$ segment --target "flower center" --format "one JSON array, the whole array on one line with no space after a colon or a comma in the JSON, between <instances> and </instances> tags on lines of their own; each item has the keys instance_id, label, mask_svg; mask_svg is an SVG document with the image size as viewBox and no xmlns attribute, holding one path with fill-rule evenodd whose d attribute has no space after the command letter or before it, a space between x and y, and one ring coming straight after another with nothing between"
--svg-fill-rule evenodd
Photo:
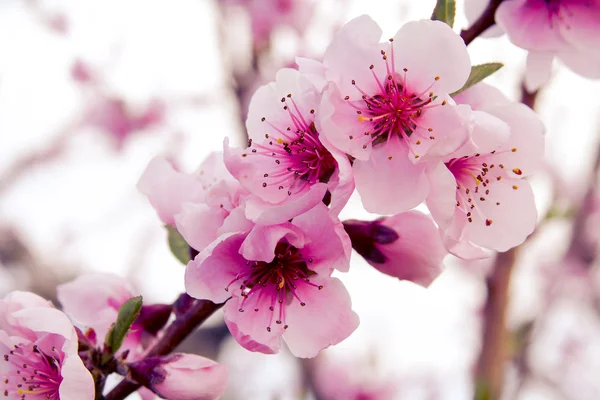
<instances>
[{"instance_id":1,"label":"flower center","mask_svg":"<svg viewBox=\"0 0 600 400\"><path fill-rule=\"evenodd\" d=\"M378 89L375 94L371 94L362 89L356 81L352 80L352 84L361 95L361 100L350 100L350 96L345 96L345 100L356 110L359 122L368 123L368 129L362 133L371 138L362 146L365 150L370 142L374 145L388 141L395 134L405 141L415 158L419 158L416 148L424 140L435 140L432 128L424 126L420 120L423 112L431 108L446 104L446 100L439 104L430 104L437 98L431 88L440 78L436 76L433 82L422 93L416 93L408 88L408 68L403 68L401 73L397 72L394 60L393 39L390 39L390 61L385 51L381 49L381 55L386 67L386 76L382 79L376 74L374 65L369 66ZM350 135L348 139L354 139L354 135Z\"/></svg>"},{"instance_id":2,"label":"flower center","mask_svg":"<svg viewBox=\"0 0 600 400\"><path fill-rule=\"evenodd\" d=\"M512 178L522 176L522 171L518 168L512 168L512 177L505 168L505 164L499 163L495 164L494 159L498 161L497 157L509 152L517 152L517 147L512 149L500 151L493 151L484 155L478 153L472 156L464 156L460 158L452 159L445 164L455 178L457 183L456 190L456 207L465 213L469 223L473 223L473 213L477 213L477 216L483 220L488 227L494 222L486 217L476 205L479 202L490 201L493 197L492 189L495 183L501 181L503 177ZM517 190L519 186L513 185L513 189ZM500 206L500 202L496 201L496 206Z\"/></svg>"},{"instance_id":3,"label":"flower center","mask_svg":"<svg viewBox=\"0 0 600 400\"><path fill-rule=\"evenodd\" d=\"M3 395L7 397L11 395L18 396L13 398L25 399L29 398L34 399L59 400L59 387L62 381L61 370L61 360L57 352L56 348L52 347L50 352L46 353L36 345L22 345L15 345L13 350L4 355L4 362L9 364L8 371L3 381L4 387Z\"/></svg>"},{"instance_id":4,"label":"flower center","mask_svg":"<svg viewBox=\"0 0 600 400\"><path fill-rule=\"evenodd\" d=\"M322 290L324 286L311 283L310 277L316 273L308 268L307 263L312 263L314 259L304 257L297 248L281 240L276 246L274 259L270 263L259 261L247 261L245 269L234 278L224 290L228 291L231 285L241 280L240 290L243 300L238 311L244 313L246 304L249 300L253 300L255 312L261 311L258 305L268 305L271 318L266 329L270 332L273 319L277 325L282 323L285 330L289 326L285 324L286 316L286 305L293 301L298 301L301 307L307 306L298 293L298 285L305 285Z\"/></svg>"},{"instance_id":5,"label":"flower center","mask_svg":"<svg viewBox=\"0 0 600 400\"><path fill-rule=\"evenodd\" d=\"M275 186L280 190L287 190L288 195L297 194L319 182L328 183L337 168L337 163L331 153L324 147L319 138L319 134L314 123L314 110L310 109L310 118L305 118L292 98L290 93L286 97L282 98L283 108L289 115L290 126L284 127L279 127L263 118L260 119L276 131L275 135L265 134L265 141L258 143L254 141L249 141L249 145L252 149L250 153L269 159L269 163L263 175L262 187Z\"/></svg>"}]
</instances>

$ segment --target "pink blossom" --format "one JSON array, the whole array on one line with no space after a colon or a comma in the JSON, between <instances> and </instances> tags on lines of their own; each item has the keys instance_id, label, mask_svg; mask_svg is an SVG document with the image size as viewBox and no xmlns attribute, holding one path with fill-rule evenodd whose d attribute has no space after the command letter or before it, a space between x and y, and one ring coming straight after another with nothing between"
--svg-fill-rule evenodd
<instances>
[{"instance_id":1,"label":"pink blossom","mask_svg":"<svg viewBox=\"0 0 600 400\"><path fill-rule=\"evenodd\" d=\"M360 221L354 220L344 221L344 226L352 241L352 246L371 265L383 273L404 280L408 280L426 287L443 271L443 259L447 253L440 238L437 228L430 217L417 211L411 211L374 221Z\"/></svg>"},{"instance_id":2,"label":"pink blossom","mask_svg":"<svg viewBox=\"0 0 600 400\"><path fill-rule=\"evenodd\" d=\"M310 211L294 218L291 222L268 226L257 225L248 233L232 233L223 235L202 252L187 266L185 279L187 292L193 297L211 300L218 303L229 300L224 308L226 324L237 341L248 350L266 353L277 353L282 335L293 354L299 357L314 357L321 349L340 342L351 334L358 325L358 317L351 309L350 296L341 282L330 276L334 268L345 272L349 269L350 244L340 222L333 220L325 205L319 204Z\"/></svg>"},{"instance_id":3,"label":"pink blossom","mask_svg":"<svg viewBox=\"0 0 600 400\"><path fill-rule=\"evenodd\" d=\"M2 380L0 391L9 400L29 398L35 399L68 400L94 400L94 383L91 375L78 355L78 339L74 328L66 315L53 307L51 303L32 293L24 292L12 292L0 301L0 354L3 354L3 359L0 363L0 373Z\"/></svg>"},{"instance_id":4,"label":"pink blossom","mask_svg":"<svg viewBox=\"0 0 600 400\"><path fill-rule=\"evenodd\" d=\"M162 122L165 114L165 106L163 102L157 99L153 99L139 109L134 109L123 100L119 98L102 95L99 95L85 113L84 118L84 124L95 127L109 134L113 137L118 148L120 148L128 137L133 133L147 129Z\"/></svg>"},{"instance_id":5,"label":"pink blossom","mask_svg":"<svg viewBox=\"0 0 600 400\"><path fill-rule=\"evenodd\" d=\"M424 20L405 24L388 43L379 43L382 31L373 20L365 15L351 21L340 31L326 51L323 62L327 80L332 81L325 90L317 119L317 127L334 146L356 158L353 167L357 189L367 210L373 212L391 214L407 210L419 204L426 197L428 186L425 171L429 164L439 162L440 158L454 151L468 139L468 133L462 116L449 94L461 88L470 74L471 65L464 41L443 22ZM311 64L309 76L315 76L318 69Z\"/></svg>"},{"instance_id":6,"label":"pink blossom","mask_svg":"<svg viewBox=\"0 0 600 400\"><path fill-rule=\"evenodd\" d=\"M227 367L211 360L197 355L176 353L168 356L147 358L130 365L131 374L140 382L147 384L152 390L163 398L171 400L210 400L219 398L224 391L227 383Z\"/></svg>"},{"instance_id":7,"label":"pink blossom","mask_svg":"<svg viewBox=\"0 0 600 400\"><path fill-rule=\"evenodd\" d=\"M118 310L127 300L138 295L132 288L126 280L116 275L105 273L90 273L81 276L70 282L57 286L57 296L62 305L65 312L77 323L94 330L96 337L103 341L111 325L117 320ZM124 341L121 351L130 350L130 359L134 359L142 355L144 351L152 342L156 333L167 321L171 313L170 305L144 305L140 315L133 324Z\"/></svg>"},{"instance_id":8,"label":"pink blossom","mask_svg":"<svg viewBox=\"0 0 600 400\"><path fill-rule=\"evenodd\" d=\"M526 81L528 90L532 91L538 89L550 76L552 62L554 57L560 59L568 68L583 76L596 79L600 78L600 49L598 45L598 37L600 37L600 0L511 0L502 2L497 11L495 16L497 24L507 33L511 41L516 45L529 51Z\"/></svg>"},{"instance_id":9,"label":"pink blossom","mask_svg":"<svg viewBox=\"0 0 600 400\"><path fill-rule=\"evenodd\" d=\"M225 147L225 162L230 172L256 197L248 201L246 216L258 222L271 224L283 222L311 209L322 200L327 190L331 193L331 205L337 214L346 203L354 188L350 164L346 155L331 147L315 126L315 119L321 97L320 92L295 69L281 69L277 74L276 81L260 88L254 95L250 104L247 125L249 137L249 147L244 150Z\"/></svg>"},{"instance_id":10,"label":"pink blossom","mask_svg":"<svg viewBox=\"0 0 600 400\"><path fill-rule=\"evenodd\" d=\"M544 151L544 127L540 119L531 109L520 103L512 103L500 95L497 90L483 84L479 84L456 97L458 103L473 103L475 116L470 141L445 160L445 164L427 172L433 189L427 198L427 205L443 233L445 246L452 253L464 258L481 258L487 256L482 248L505 251L523 242L535 228L537 213L531 187L525 178L535 171L542 162ZM498 119L509 127L508 136L503 126Z\"/></svg>"},{"instance_id":11,"label":"pink blossom","mask_svg":"<svg viewBox=\"0 0 600 400\"><path fill-rule=\"evenodd\" d=\"M232 231L244 231L250 229L249 221L245 217L245 209L242 205L245 198L248 194L226 169L222 159L222 153L211 153L193 175L176 171L168 161L161 157L157 157L150 162L138 184L138 189L147 196L163 222L176 226L189 245L199 251L205 247L222 233Z\"/></svg>"}]
</instances>

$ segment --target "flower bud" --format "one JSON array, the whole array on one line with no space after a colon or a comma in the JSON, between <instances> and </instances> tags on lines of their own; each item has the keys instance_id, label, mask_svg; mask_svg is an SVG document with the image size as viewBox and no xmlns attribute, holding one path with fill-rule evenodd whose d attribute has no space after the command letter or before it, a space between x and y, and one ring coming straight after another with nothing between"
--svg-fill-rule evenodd
<instances>
[{"instance_id":1,"label":"flower bud","mask_svg":"<svg viewBox=\"0 0 600 400\"><path fill-rule=\"evenodd\" d=\"M344 227L350 238L354 249L371 265L383 273L404 280L409 280L427 288L443 269L442 261L447 253L443 246L437 228L430 217L417 211L412 211L404 213L382 218L374 221L365 221L351 220L344 222Z\"/></svg>"},{"instance_id":2,"label":"flower bud","mask_svg":"<svg viewBox=\"0 0 600 400\"><path fill-rule=\"evenodd\" d=\"M219 398L224 391L227 381L227 367L211 360L197 355L179 353L161 357L152 357L140 360L129 365L131 378L144 385L160 396L172 400L210 400Z\"/></svg>"}]
</instances>

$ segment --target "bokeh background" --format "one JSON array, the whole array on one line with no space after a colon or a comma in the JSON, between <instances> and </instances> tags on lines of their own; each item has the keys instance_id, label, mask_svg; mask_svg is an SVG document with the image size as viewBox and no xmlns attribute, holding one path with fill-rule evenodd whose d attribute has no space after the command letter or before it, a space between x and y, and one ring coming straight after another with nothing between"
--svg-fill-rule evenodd
<instances>
[{"instance_id":1,"label":"bokeh background","mask_svg":"<svg viewBox=\"0 0 600 400\"><path fill-rule=\"evenodd\" d=\"M149 203L136 189L137 180L153 155L164 154L183 170L192 171L211 151L219 151L226 136L237 146L245 142L244 121L248 102L256 87L273 79L278 68L294 65L294 56L320 58L337 28L358 15L370 14L390 38L405 21L430 17L435 0L102 0L0 0L0 297L13 289L30 290L55 300L55 286L88 271L112 272L131 280L147 302L172 302L183 289L183 266L171 255L166 242L166 232ZM536 109L547 126L546 167L532 178L540 215L540 227L517 254L508 291L506 364L501 364L505 399L600 399L600 290L597 277L596 244L600 237L600 199L596 190L596 158L600 128L600 83L584 79L556 64L551 82L537 94ZM285 352L272 357L247 352L226 335L219 313L183 346L228 364L231 376L225 399L472 399L478 380L478 361L485 343L483 326L490 317L488 289L494 278L494 259L465 263L448 255L445 272L427 289L380 274L354 253L350 274L339 274L351 293L354 309L361 317L361 325L349 339L310 361L297 360ZM519 101L526 54L503 37L477 39L468 47L474 64L499 60L506 66L487 80L513 99ZM372 219L355 195L340 218ZM574 228L577 240L591 249L586 260L564 256L572 245ZM459 1L455 31L467 26L463 2Z\"/></svg>"}]
</instances>

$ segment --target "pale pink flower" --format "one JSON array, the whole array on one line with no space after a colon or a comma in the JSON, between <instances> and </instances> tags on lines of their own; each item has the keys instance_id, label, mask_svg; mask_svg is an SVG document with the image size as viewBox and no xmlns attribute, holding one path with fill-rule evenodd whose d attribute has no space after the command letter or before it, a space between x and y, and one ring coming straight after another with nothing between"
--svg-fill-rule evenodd
<instances>
[{"instance_id":1,"label":"pale pink flower","mask_svg":"<svg viewBox=\"0 0 600 400\"><path fill-rule=\"evenodd\" d=\"M589 78L600 79L600 48L597 41L600 36L600 1L596 0L508 0L501 3L495 15L496 22L508 35L511 41L516 45L529 51L527 62L526 84L529 91L537 90L550 77L552 62L555 57L576 73Z\"/></svg>"},{"instance_id":2,"label":"pale pink flower","mask_svg":"<svg viewBox=\"0 0 600 400\"><path fill-rule=\"evenodd\" d=\"M129 365L131 374L136 381L143 383L163 398L171 400L211 400L219 398L226 388L228 374L227 367L209 359L197 355L177 353L162 357L150 357Z\"/></svg>"},{"instance_id":3,"label":"pale pink flower","mask_svg":"<svg viewBox=\"0 0 600 400\"><path fill-rule=\"evenodd\" d=\"M319 351L348 337L358 327L358 317L351 309L350 296L341 282L330 276L334 269L345 271L349 269L350 243L340 222L332 219L326 206L320 204L308 212L296 217L290 222L269 226L257 225L248 233L231 233L222 236L203 251L187 266L185 279L187 292L194 297L220 303L229 299L225 306L225 321L235 339L248 350L266 353L277 353L282 335L293 354L299 357L314 357Z\"/></svg>"},{"instance_id":4,"label":"pale pink flower","mask_svg":"<svg viewBox=\"0 0 600 400\"><path fill-rule=\"evenodd\" d=\"M381 272L402 280L408 280L426 287L430 285L433 281L443 270L443 260L447 253L439 236L438 229L429 216L417 211L411 211L372 221L360 221L354 220L344 221L344 226L351 239L353 248L371 265Z\"/></svg>"},{"instance_id":5,"label":"pale pink flower","mask_svg":"<svg viewBox=\"0 0 600 400\"><path fill-rule=\"evenodd\" d=\"M538 116L528 107L520 103L513 103L502 97L497 90L483 84L479 84L455 97L458 103L473 104L475 117L470 141L446 159L444 165L428 171L432 189L427 200L427 205L443 233L445 246L451 253L464 258L480 258L488 256L482 248L505 251L523 242L535 228L537 213L531 186L525 179L542 164L544 151L544 127ZM508 132L502 123L508 125Z\"/></svg>"},{"instance_id":6,"label":"pale pink flower","mask_svg":"<svg viewBox=\"0 0 600 400\"><path fill-rule=\"evenodd\" d=\"M188 244L199 251L205 247L222 233L233 231L245 231L250 229L249 221L245 218L243 203L245 198L248 194L239 183L228 173L222 160L223 154L214 152L209 155L194 174L189 174L176 171L168 161L161 157L157 157L150 162L138 184L138 189L147 196L163 222L176 226Z\"/></svg>"},{"instance_id":7,"label":"pale pink flower","mask_svg":"<svg viewBox=\"0 0 600 400\"><path fill-rule=\"evenodd\" d=\"M8 400L33 399L68 400L94 400L94 383L91 375L78 355L78 339L75 329L66 315L53 307L51 303L32 293L24 292L12 292L0 301L0 354L4 355L0 363L0 393Z\"/></svg>"},{"instance_id":8,"label":"pale pink flower","mask_svg":"<svg viewBox=\"0 0 600 400\"><path fill-rule=\"evenodd\" d=\"M330 191L332 208L336 214L344 207L354 188L350 164L346 155L331 147L316 128L315 119L321 97L320 92L304 77L294 69L281 69L277 74L276 81L261 87L254 95L250 104L247 123L249 138L249 148L242 150L225 147L225 162L230 172L256 197L247 201L246 217L261 223L280 223L309 210L322 201L326 191Z\"/></svg>"},{"instance_id":9,"label":"pale pink flower","mask_svg":"<svg viewBox=\"0 0 600 400\"><path fill-rule=\"evenodd\" d=\"M405 211L419 204L426 197L428 186L425 171L429 164L439 162L439 158L453 152L467 140L468 134L463 117L449 95L463 86L471 71L470 59L463 41L449 26L441 22L425 20L406 23L388 43L380 43L381 29L371 18L363 16L351 21L338 33L325 53L323 64L327 80L332 81L325 90L317 118L317 128L334 146L356 158L353 168L357 188L366 209L371 212L391 214ZM318 69L311 64L309 76L314 77Z\"/></svg>"},{"instance_id":10,"label":"pale pink flower","mask_svg":"<svg viewBox=\"0 0 600 400\"><path fill-rule=\"evenodd\" d=\"M77 323L94 330L96 338L102 343L110 327L117 319L118 311L122 304L131 298L138 295L124 278L109 273L91 273L80 276L71 282L58 285L57 290L57 296L65 312ZM156 332L156 327L160 328L166 323L170 314L170 307L165 305L144 305L141 314L133 324L124 341L121 351L130 350L130 358L139 357L152 341Z\"/></svg>"}]
</instances>

